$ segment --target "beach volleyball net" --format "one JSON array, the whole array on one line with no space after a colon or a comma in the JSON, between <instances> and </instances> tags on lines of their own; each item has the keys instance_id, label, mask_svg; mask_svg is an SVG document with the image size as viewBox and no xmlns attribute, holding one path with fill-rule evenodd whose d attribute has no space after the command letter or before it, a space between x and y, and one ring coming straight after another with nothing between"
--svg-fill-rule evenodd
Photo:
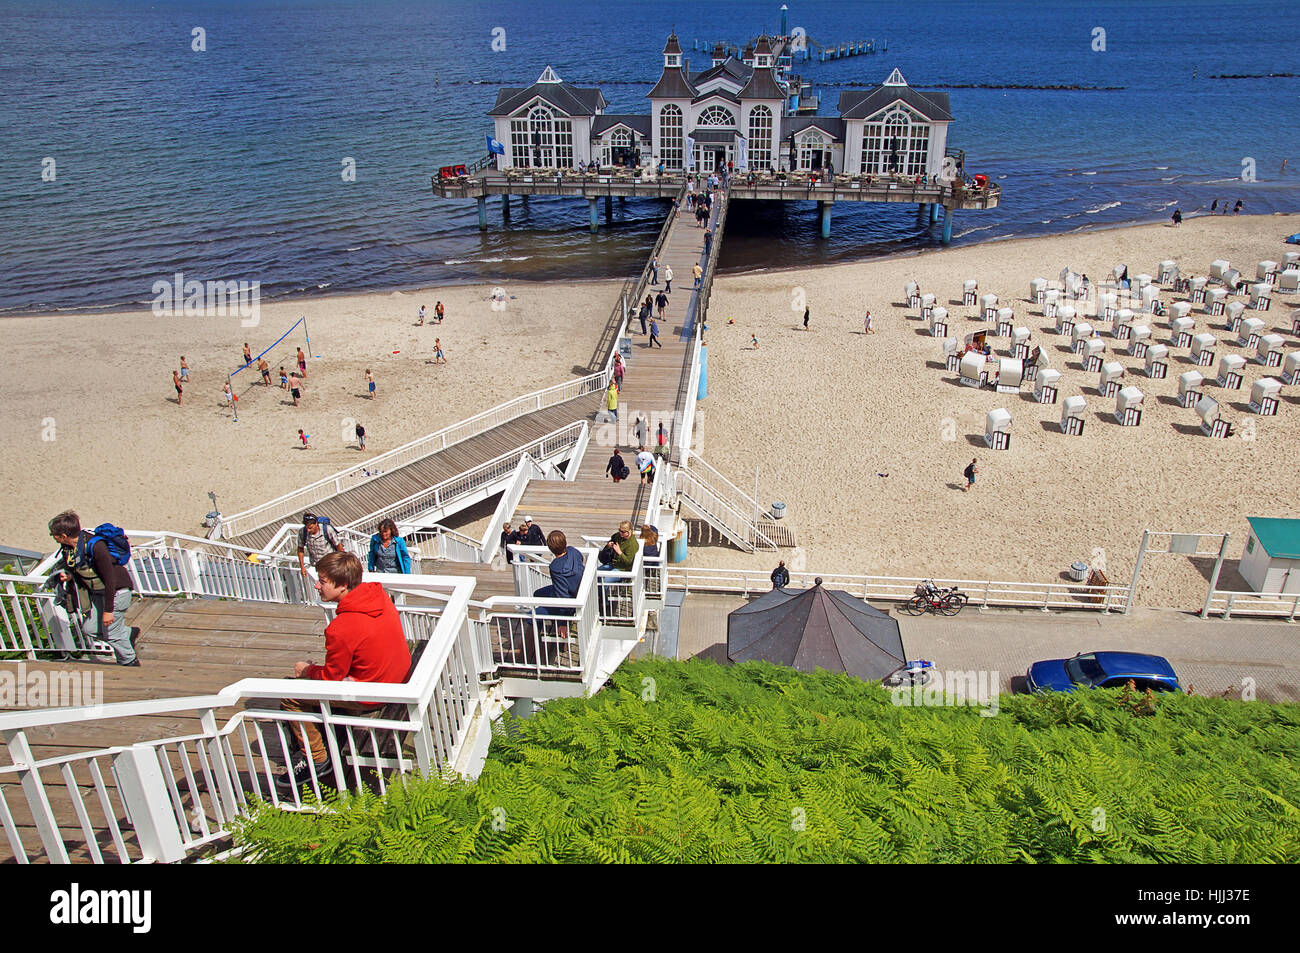
<instances>
[{"instance_id":1,"label":"beach volleyball net","mask_svg":"<svg viewBox=\"0 0 1300 953\"><path fill-rule=\"evenodd\" d=\"M296 332L301 329L304 353L311 354L310 336L305 316L300 318L273 342L259 353L252 356L251 360L227 374L227 381L230 386L233 399L232 404L235 414L234 420L238 420L239 406L239 386L243 386L246 390L261 380L258 363L265 358L270 366L273 384L278 384L276 377L280 366L284 365L296 370ZM268 358L267 355L273 355L283 344L290 355L289 359ZM238 375L244 372L248 372L245 378L239 379ZM292 335L295 339L286 346L285 343Z\"/></svg>"}]
</instances>

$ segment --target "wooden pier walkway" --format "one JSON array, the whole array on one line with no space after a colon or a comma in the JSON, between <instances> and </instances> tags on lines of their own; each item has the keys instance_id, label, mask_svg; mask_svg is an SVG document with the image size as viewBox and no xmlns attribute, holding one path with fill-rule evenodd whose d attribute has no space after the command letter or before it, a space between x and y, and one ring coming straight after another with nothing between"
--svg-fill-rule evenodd
<instances>
[{"instance_id":1,"label":"wooden pier walkway","mask_svg":"<svg viewBox=\"0 0 1300 953\"><path fill-rule=\"evenodd\" d=\"M547 532L560 528L571 541L583 535L609 537L624 518L637 527L644 516L650 487L639 484L634 458L637 450L634 426L637 412L644 412L648 423L650 447L655 446L658 421L663 420L671 447L675 443L686 400L695 401L696 394L684 394L684 381L689 379L698 294L693 287L692 267L698 262L704 267L704 228L696 226L693 215L683 207L669 229L659 256L659 282L645 292L657 294L665 285L666 268L671 267L674 275L668 306L659 327L661 347L651 347L648 335L640 336L640 321L632 316L627 330L633 341L620 396L618 424L593 424L592 436L574 480L565 482L535 481L529 485L511 517L516 521L527 514ZM615 484L604 472L615 441L633 474L627 481ZM714 201L715 230L721 203ZM635 316L637 303L629 303Z\"/></svg>"},{"instance_id":2,"label":"wooden pier walkway","mask_svg":"<svg viewBox=\"0 0 1300 953\"><path fill-rule=\"evenodd\" d=\"M447 480L577 421L590 418L601 395L587 395L523 416L324 500L310 507L312 511L328 516L335 525L345 525ZM267 544L284 523L277 519L267 526L224 540L235 545L259 549Z\"/></svg>"}]
</instances>

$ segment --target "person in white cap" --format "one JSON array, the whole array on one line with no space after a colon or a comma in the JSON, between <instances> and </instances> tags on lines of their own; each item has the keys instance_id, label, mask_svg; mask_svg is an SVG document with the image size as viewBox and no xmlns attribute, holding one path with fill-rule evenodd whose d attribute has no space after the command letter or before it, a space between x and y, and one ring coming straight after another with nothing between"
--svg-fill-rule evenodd
<instances>
[{"instance_id":1,"label":"person in white cap","mask_svg":"<svg viewBox=\"0 0 1300 953\"><path fill-rule=\"evenodd\" d=\"M540 527L533 523L531 516L525 515L519 531L523 537L522 544L532 546L546 546L546 541L545 536Z\"/></svg>"}]
</instances>

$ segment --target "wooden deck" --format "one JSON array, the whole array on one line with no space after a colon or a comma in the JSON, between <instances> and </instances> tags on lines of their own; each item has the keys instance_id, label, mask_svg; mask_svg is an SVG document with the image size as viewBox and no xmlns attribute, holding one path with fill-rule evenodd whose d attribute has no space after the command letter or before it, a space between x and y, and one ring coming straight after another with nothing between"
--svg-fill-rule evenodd
<instances>
[{"instance_id":1,"label":"wooden deck","mask_svg":"<svg viewBox=\"0 0 1300 953\"><path fill-rule=\"evenodd\" d=\"M659 418L664 421L672 445L685 401L696 398L683 392L690 375L689 363L698 294L693 291L692 267L698 260L702 265L704 228L697 228L692 213L683 209L670 230L660 254L660 285L647 290L656 293L664 284L665 268L670 265L674 273L673 288L660 330L661 347L650 348L648 337L639 335L640 321L634 318L628 323L633 342L620 397L618 424L596 424L578 472L572 482L532 481L511 517L516 523L527 514L545 531L561 529L571 541L583 535L609 537L623 519L638 527L645 513L650 486L641 486L635 468L636 439L634 429L637 411L645 412L653 445ZM603 473L616 441L633 476L617 485Z\"/></svg>"},{"instance_id":2,"label":"wooden deck","mask_svg":"<svg viewBox=\"0 0 1300 953\"><path fill-rule=\"evenodd\" d=\"M246 677L291 677L294 663L306 659L323 661L325 615L320 608L212 600L150 599L137 601L128 614L128 623L142 628L137 646L141 667L124 668L109 660L23 663L28 671L86 671L102 676L102 703L146 700L211 694ZM198 733L199 717L180 713L28 730L27 736L36 757L44 758L162 738ZM15 817L21 840L29 852L39 851L40 839L21 791L14 782L5 782L0 789ZM47 793L66 836L78 830L71 798L53 771L43 771ZM98 802L85 769L75 770L82 795L90 805ZM7 836L0 833L0 863L14 863ZM68 845L72 860L86 863L90 858L84 845ZM230 708L218 712L218 724L230 719L238 709ZM18 662L2 661L0 671L17 671ZM104 781L116 799L111 772L105 771Z\"/></svg>"},{"instance_id":3,"label":"wooden deck","mask_svg":"<svg viewBox=\"0 0 1300 953\"><path fill-rule=\"evenodd\" d=\"M599 395L587 395L556 406L531 413L329 498L311 507L313 511L329 516L335 525L345 525L453 477L570 424L592 416ZM285 522L276 521L264 527L226 540L234 545L256 548L265 546ZM300 513L290 521L296 522Z\"/></svg>"}]
</instances>

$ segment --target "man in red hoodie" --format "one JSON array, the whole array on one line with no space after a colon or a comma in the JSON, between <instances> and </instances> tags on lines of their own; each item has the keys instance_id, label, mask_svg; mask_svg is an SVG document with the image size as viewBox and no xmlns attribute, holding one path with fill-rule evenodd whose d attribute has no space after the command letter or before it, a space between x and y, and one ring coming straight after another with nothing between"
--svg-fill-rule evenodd
<instances>
[{"instance_id":1,"label":"man in red hoodie","mask_svg":"<svg viewBox=\"0 0 1300 953\"><path fill-rule=\"evenodd\" d=\"M316 564L318 579L316 586L323 602L337 602L336 617L325 629L326 654L324 666L301 660L295 664L294 675L298 678L331 681L403 683L409 674L411 657L396 609L382 586L372 582L362 582L362 565L352 553L329 553ZM295 740L305 732L318 779L328 770L328 749L317 723L299 722L294 727ZM306 755L300 752L280 782L291 787L290 778L302 783L311 777L311 768ZM380 704L336 701L329 705L334 714L367 714L379 708ZM296 712L317 712L320 707L320 701L285 699L281 703L281 710Z\"/></svg>"}]
</instances>

